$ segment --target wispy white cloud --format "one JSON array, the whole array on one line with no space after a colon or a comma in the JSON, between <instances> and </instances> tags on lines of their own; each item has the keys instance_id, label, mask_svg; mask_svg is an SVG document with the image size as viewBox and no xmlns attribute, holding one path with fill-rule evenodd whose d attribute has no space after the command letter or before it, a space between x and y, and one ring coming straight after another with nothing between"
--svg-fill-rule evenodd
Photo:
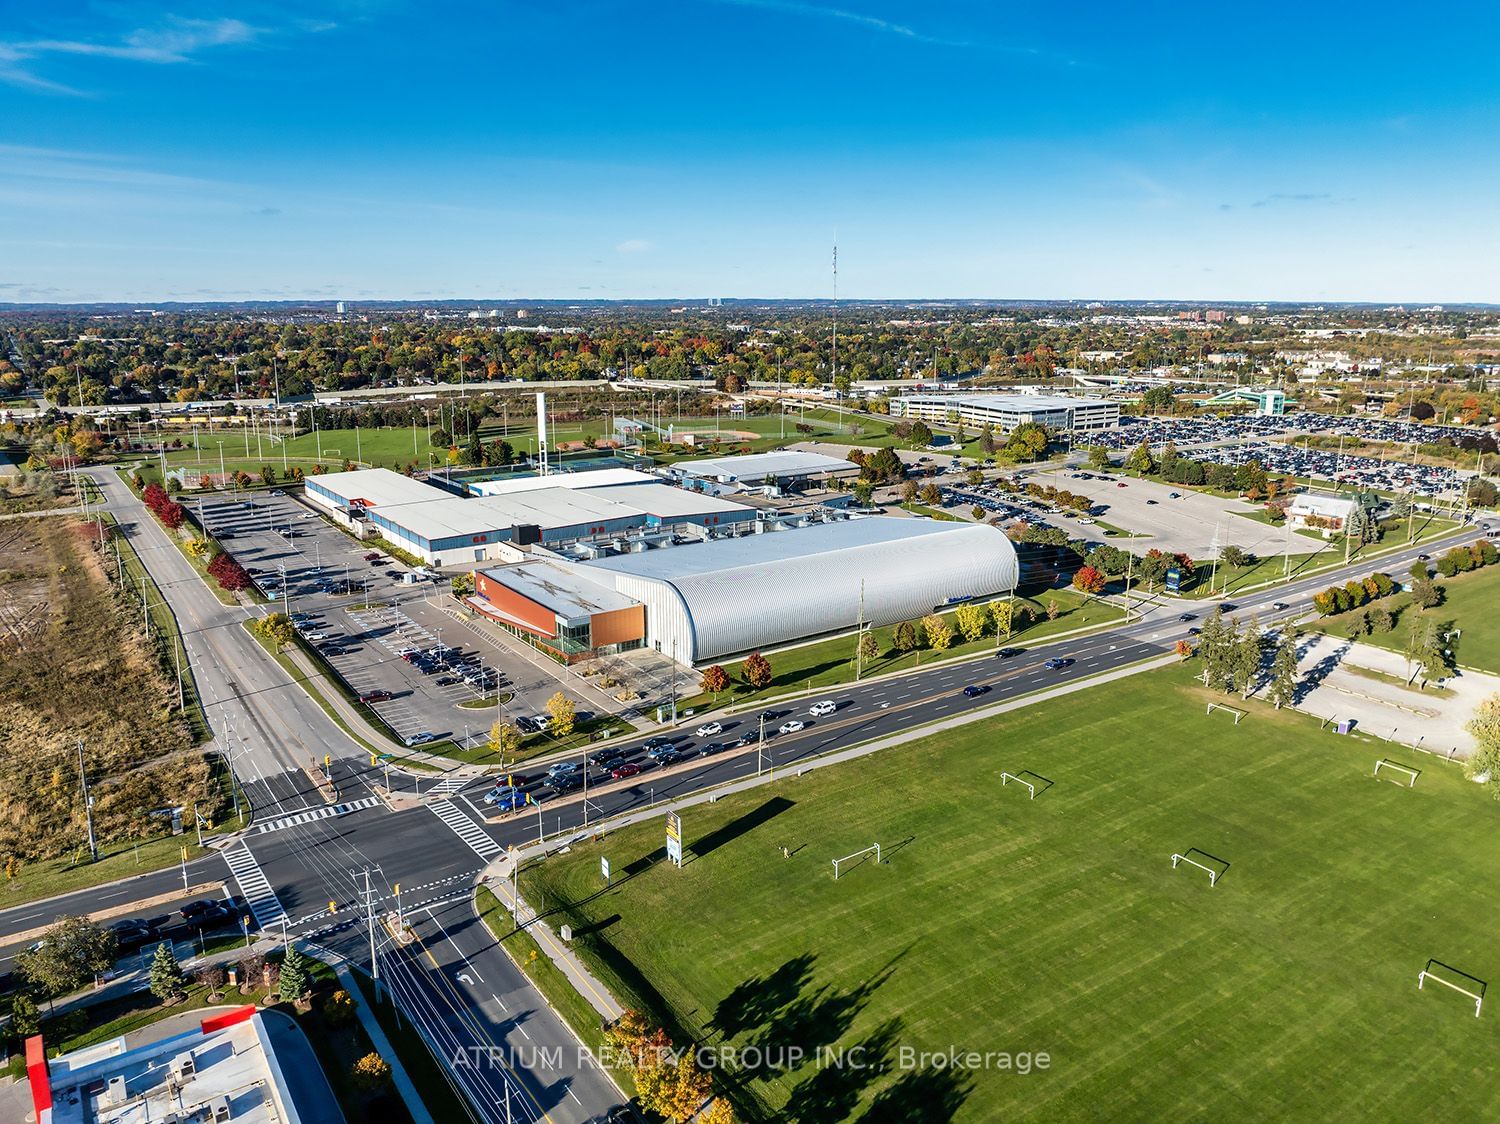
<instances>
[{"instance_id":1,"label":"wispy white cloud","mask_svg":"<svg viewBox=\"0 0 1500 1124\"><path fill-rule=\"evenodd\" d=\"M712 0L712 2L738 7L753 8L795 15L835 20L858 25L873 31L891 34L916 41L941 45L964 46L969 44L926 34L908 25L854 10L792 0Z\"/></svg>"},{"instance_id":2,"label":"wispy white cloud","mask_svg":"<svg viewBox=\"0 0 1500 1124\"><path fill-rule=\"evenodd\" d=\"M617 252L624 254L644 253L654 248L652 243L646 240L637 238L624 241L614 246Z\"/></svg>"},{"instance_id":3,"label":"wispy white cloud","mask_svg":"<svg viewBox=\"0 0 1500 1124\"><path fill-rule=\"evenodd\" d=\"M135 25L121 24L114 30L87 36L38 36L0 41L0 83L43 92L78 95L84 91L45 74L49 61L55 65L64 59L101 59L152 65L174 65L198 62L202 56L214 50L255 45L281 32L321 33L338 26L330 21L303 18L285 19L271 17L259 24L232 17L192 18L169 15L157 21Z\"/></svg>"}]
</instances>

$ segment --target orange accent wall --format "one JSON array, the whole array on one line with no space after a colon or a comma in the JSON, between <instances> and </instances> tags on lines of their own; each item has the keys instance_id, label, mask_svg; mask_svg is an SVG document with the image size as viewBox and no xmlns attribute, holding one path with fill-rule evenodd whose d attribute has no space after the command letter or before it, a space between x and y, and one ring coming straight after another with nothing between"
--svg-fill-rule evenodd
<instances>
[{"instance_id":1,"label":"orange accent wall","mask_svg":"<svg viewBox=\"0 0 1500 1124\"><path fill-rule=\"evenodd\" d=\"M645 605L635 605L625 608L591 615L590 641L592 648L600 648L608 645L644 639L645 625Z\"/></svg>"},{"instance_id":2,"label":"orange accent wall","mask_svg":"<svg viewBox=\"0 0 1500 1124\"><path fill-rule=\"evenodd\" d=\"M543 637L556 637L556 615L550 611L480 573L476 575L476 593L487 600L517 621Z\"/></svg>"}]
</instances>

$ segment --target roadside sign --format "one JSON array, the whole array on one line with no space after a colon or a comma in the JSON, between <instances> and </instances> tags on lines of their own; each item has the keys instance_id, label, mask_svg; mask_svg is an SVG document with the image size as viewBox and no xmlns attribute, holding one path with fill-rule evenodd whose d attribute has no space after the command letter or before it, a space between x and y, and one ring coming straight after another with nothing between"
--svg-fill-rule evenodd
<instances>
[{"instance_id":1,"label":"roadside sign","mask_svg":"<svg viewBox=\"0 0 1500 1124\"><path fill-rule=\"evenodd\" d=\"M601 856L600 860L601 868L601 872L607 886L610 884L611 876L611 869L609 859L605 856Z\"/></svg>"},{"instance_id":2,"label":"roadside sign","mask_svg":"<svg viewBox=\"0 0 1500 1124\"><path fill-rule=\"evenodd\" d=\"M681 822L677 813L669 811L666 824L667 836L666 848L669 860L680 868L682 864Z\"/></svg>"},{"instance_id":3,"label":"roadside sign","mask_svg":"<svg viewBox=\"0 0 1500 1124\"><path fill-rule=\"evenodd\" d=\"M1181 569L1177 567L1172 567L1167 570L1165 576L1165 592L1172 594L1178 594L1181 590Z\"/></svg>"}]
</instances>

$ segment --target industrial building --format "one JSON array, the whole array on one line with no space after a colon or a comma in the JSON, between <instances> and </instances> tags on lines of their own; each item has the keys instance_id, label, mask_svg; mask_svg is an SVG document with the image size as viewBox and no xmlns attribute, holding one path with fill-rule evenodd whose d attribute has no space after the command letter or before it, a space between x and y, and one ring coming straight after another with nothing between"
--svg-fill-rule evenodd
<instances>
[{"instance_id":1,"label":"industrial building","mask_svg":"<svg viewBox=\"0 0 1500 1124\"><path fill-rule=\"evenodd\" d=\"M637 484L660 483L660 477L634 469L621 467L593 469L584 471L555 471L545 476L526 474L466 482L468 494L482 496L499 495L552 487L587 489Z\"/></svg>"},{"instance_id":2,"label":"industrial building","mask_svg":"<svg viewBox=\"0 0 1500 1124\"><path fill-rule=\"evenodd\" d=\"M544 486L468 498L457 496L382 468L307 478L305 497L362 537L377 535L435 566L462 566L509 557L507 547L555 546L646 531L669 531L678 528L698 533L728 529L757 519L754 509L717 497L663 484L646 474L646 482L622 483L616 469L601 470L599 487L580 486L592 472L531 478L544 481L569 480L572 485Z\"/></svg>"},{"instance_id":3,"label":"industrial building","mask_svg":"<svg viewBox=\"0 0 1500 1124\"><path fill-rule=\"evenodd\" d=\"M754 486L818 479L824 480L858 475L860 468L848 460L815 453L795 451L775 451L766 453L679 461L669 467L667 472L690 486L697 482L731 485Z\"/></svg>"},{"instance_id":4,"label":"industrial building","mask_svg":"<svg viewBox=\"0 0 1500 1124\"><path fill-rule=\"evenodd\" d=\"M331 1090L328 1104L297 1105L262 1014L252 1004L204 1018L196 1029L130 1048L123 1036L47 1059L41 1035L25 1042L26 1073L33 1109L29 1118L40 1124L139 1124L147 1121L212 1122L216 1124L298 1124L303 1119L324 1119L333 1106Z\"/></svg>"},{"instance_id":5,"label":"industrial building","mask_svg":"<svg viewBox=\"0 0 1500 1124\"><path fill-rule=\"evenodd\" d=\"M988 598L1015 588L1019 577L1016 553L1005 534L988 525L878 517L853 517L793 526L761 520L753 533L678 544L669 536L644 537L625 542L619 550L596 545L555 552L542 564L532 561L480 571L469 605L568 660L645 645L689 665L866 626L887 626L968 600Z\"/></svg>"},{"instance_id":6,"label":"industrial building","mask_svg":"<svg viewBox=\"0 0 1500 1124\"><path fill-rule=\"evenodd\" d=\"M1031 394L923 394L893 398L890 403L891 415L941 424L990 425L997 433L1006 433L1025 423L1038 423L1054 430L1078 433L1118 428L1120 413L1118 401L1096 397Z\"/></svg>"},{"instance_id":7,"label":"industrial building","mask_svg":"<svg viewBox=\"0 0 1500 1124\"><path fill-rule=\"evenodd\" d=\"M1352 497L1313 493L1301 493L1294 497L1286 511L1287 523L1294 528L1313 528L1319 530L1327 537L1342 533L1347 522L1360 506L1359 500Z\"/></svg>"}]
</instances>

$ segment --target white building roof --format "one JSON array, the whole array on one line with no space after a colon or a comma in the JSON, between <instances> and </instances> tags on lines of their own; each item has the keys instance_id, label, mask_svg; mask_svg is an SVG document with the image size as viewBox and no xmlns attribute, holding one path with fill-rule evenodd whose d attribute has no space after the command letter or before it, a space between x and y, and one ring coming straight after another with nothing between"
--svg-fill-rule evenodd
<instances>
[{"instance_id":1,"label":"white building roof","mask_svg":"<svg viewBox=\"0 0 1500 1124\"><path fill-rule=\"evenodd\" d=\"M1350 497L1303 493L1295 496L1289 506L1289 511L1299 514L1310 514L1324 517L1347 518L1358 505L1358 501Z\"/></svg>"},{"instance_id":2,"label":"white building roof","mask_svg":"<svg viewBox=\"0 0 1500 1124\"><path fill-rule=\"evenodd\" d=\"M589 493L662 518L717 515L733 513L742 514L753 510L745 505L702 492L690 491L680 487L655 482L648 484L638 484L591 489Z\"/></svg>"},{"instance_id":3,"label":"white building roof","mask_svg":"<svg viewBox=\"0 0 1500 1124\"><path fill-rule=\"evenodd\" d=\"M595 576L613 575L616 590L647 604L648 627L664 653L681 662L697 662L853 627L860 620L877 627L919 617L947 603L996 594L1017 585L1019 563L1006 534L988 525L879 517L869 517L646 551L571 564Z\"/></svg>"},{"instance_id":4,"label":"white building roof","mask_svg":"<svg viewBox=\"0 0 1500 1124\"><path fill-rule=\"evenodd\" d=\"M373 468L306 476L306 481L332 493L346 506L355 499L366 501L369 506L390 507L441 499L451 494L442 490L388 469Z\"/></svg>"},{"instance_id":5,"label":"white building roof","mask_svg":"<svg viewBox=\"0 0 1500 1124\"><path fill-rule=\"evenodd\" d=\"M587 489L651 483L658 479L655 475L627 468L606 468L574 472L554 472L546 476L528 475L469 482L469 490L476 495L498 495L549 488Z\"/></svg>"},{"instance_id":6,"label":"white building roof","mask_svg":"<svg viewBox=\"0 0 1500 1124\"><path fill-rule=\"evenodd\" d=\"M926 394L905 396L906 400L920 401L926 403L941 403L975 408L1011 411L1023 413L1070 409L1079 407L1108 405L1112 400L1095 396L1072 396L1033 394Z\"/></svg>"},{"instance_id":7,"label":"white building roof","mask_svg":"<svg viewBox=\"0 0 1500 1124\"><path fill-rule=\"evenodd\" d=\"M848 460L816 453L793 451L771 452L719 458L679 461L672 466L673 471L695 477L747 481L759 481L769 478L820 475L825 473L857 471L857 467Z\"/></svg>"},{"instance_id":8,"label":"white building roof","mask_svg":"<svg viewBox=\"0 0 1500 1124\"><path fill-rule=\"evenodd\" d=\"M512 565L496 567L482 571L486 577L518 593L569 621L587 618L595 614L632 607L639 602L618 592L607 582L593 581L594 576L541 559L534 559Z\"/></svg>"},{"instance_id":9,"label":"white building roof","mask_svg":"<svg viewBox=\"0 0 1500 1124\"><path fill-rule=\"evenodd\" d=\"M441 498L421 504L405 505L396 510L382 513L411 533L429 541L459 536L476 535L520 525L534 524L545 529L595 524L608 520L640 519L643 510L598 495L592 490L550 488L499 496L469 498L459 497Z\"/></svg>"}]
</instances>

